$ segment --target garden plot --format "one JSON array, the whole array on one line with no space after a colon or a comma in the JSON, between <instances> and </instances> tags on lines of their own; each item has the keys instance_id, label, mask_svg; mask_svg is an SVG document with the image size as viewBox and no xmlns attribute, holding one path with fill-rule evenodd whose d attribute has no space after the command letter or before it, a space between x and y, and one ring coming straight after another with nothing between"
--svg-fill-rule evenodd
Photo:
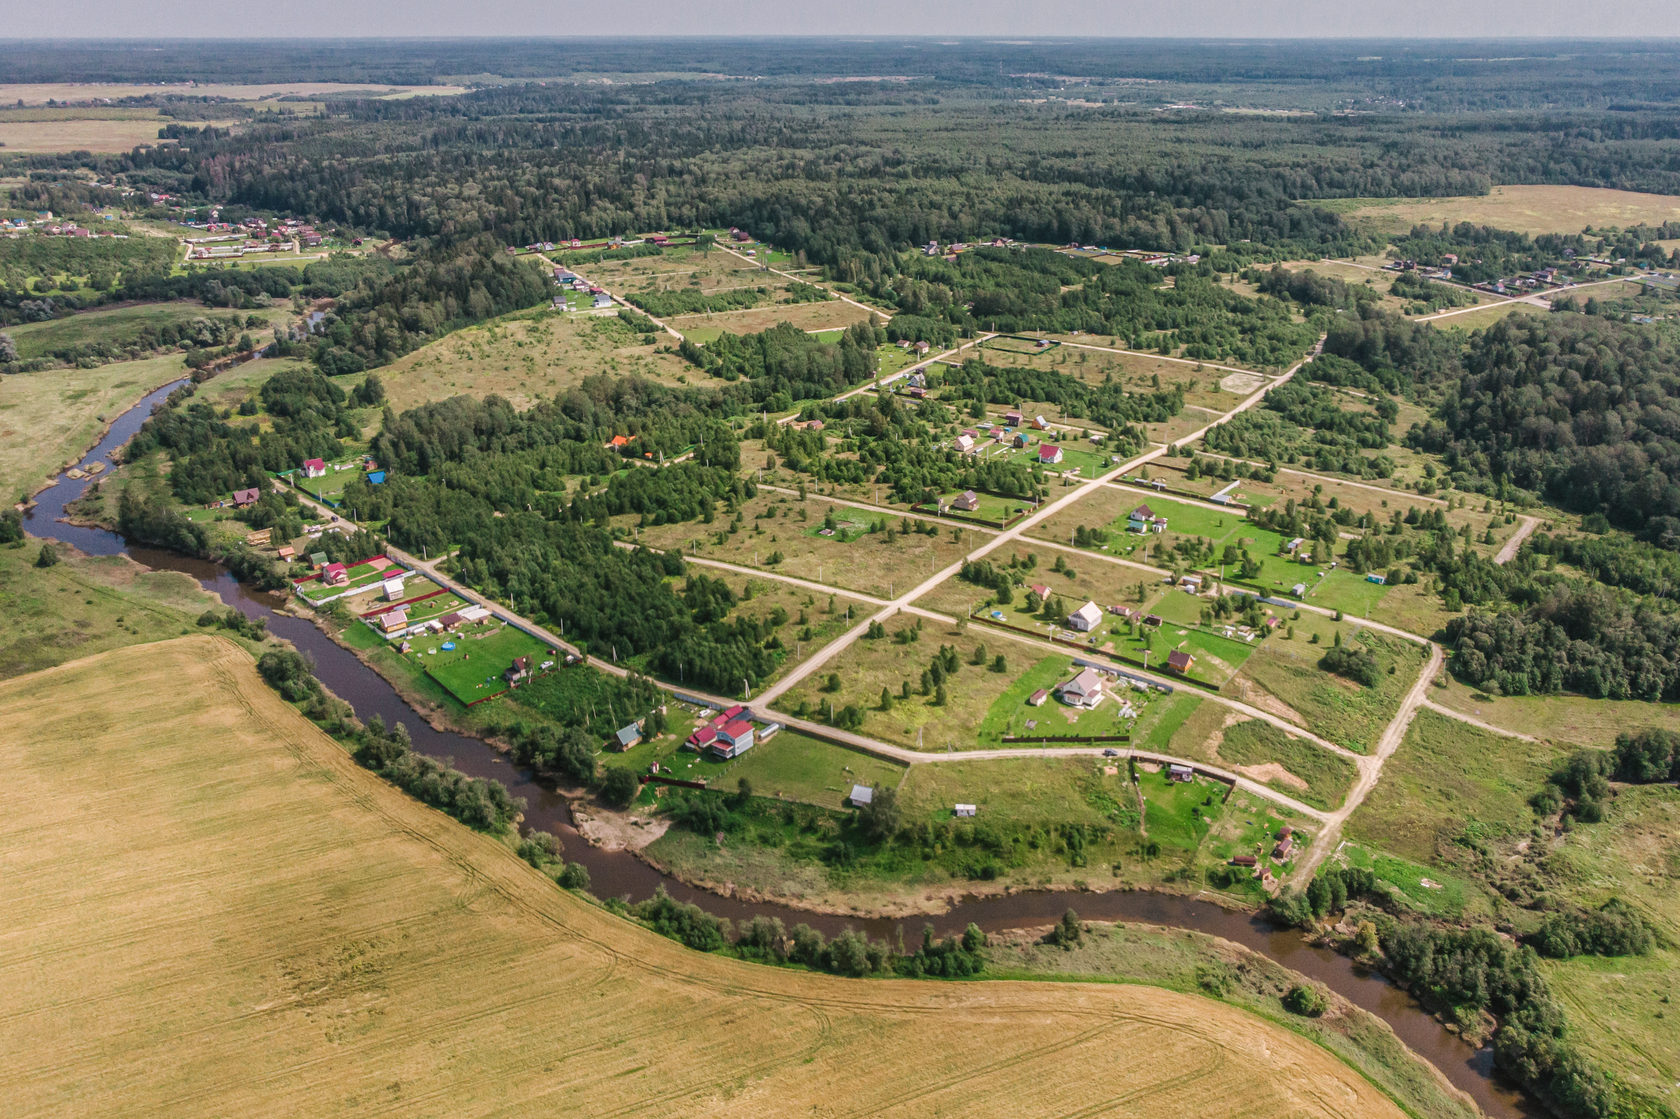
<instances>
[{"instance_id":1,"label":"garden plot","mask_svg":"<svg viewBox=\"0 0 1680 1119\"><path fill-rule=\"evenodd\" d=\"M494 618L449 633L421 635L410 639L404 659L418 666L464 705L471 705L504 694L513 686L506 674L518 658L529 658L529 670L533 675L553 668L558 658L557 652L523 631Z\"/></svg>"}]
</instances>

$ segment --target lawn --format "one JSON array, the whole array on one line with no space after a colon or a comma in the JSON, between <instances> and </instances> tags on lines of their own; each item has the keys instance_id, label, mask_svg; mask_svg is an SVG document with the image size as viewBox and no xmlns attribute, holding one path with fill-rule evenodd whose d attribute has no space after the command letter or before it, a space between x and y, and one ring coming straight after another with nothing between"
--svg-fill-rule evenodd
<instances>
[{"instance_id":1,"label":"lawn","mask_svg":"<svg viewBox=\"0 0 1680 1119\"><path fill-rule=\"evenodd\" d=\"M923 764L911 767L899 789L899 803L907 819L935 822L952 819L954 804L967 803L977 805L976 826L987 826L1002 834L1058 823L1117 828L1128 833L1136 831L1139 817L1136 801L1129 788L1122 762L1116 775L1108 774L1092 759L1064 758L1013 758L987 761L960 761Z\"/></svg>"},{"instance_id":2,"label":"lawn","mask_svg":"<svg viewBox=\"0 0 1680 1119\"><path fill-rule=\"evenodd\" d=\"M462 704L467 705L502 694L510 688L501 675L518 656L531 657L533 672L544 662L555 659L555 654L543 643L511 625L489 620L463 629L453 634L427 635L411 638L412 650L406 658L420 666ZM469 663L473 654L481 658L477 666Z\"/></svg>"},{"instance_id":3,"label":"lawn","mask_svg":"<svg viewBox=\"0 0 1680 1119\"><path fill-rule=\"evenodd\" d=\"M0 888L11 950L0 964L0 1015L31 1027L9 1050L9 1106L19 1114L162 1112L182 1118L235 1115L367 1115L371 1105L418 1118L490 1111L667 1116L839 1108L849 1112L1037 1116L1107 1108L1118 1090L1167 1114L1195 1112L1240 1093L1251 1113L1398 1119L1400 1109L1326 1050L1266 1020L1219 1002L1143 986L851 981L696 954L559 889L496 840L471 832L381 783L262 684L250 658L229 643L197 638L126 651L0 686L0 760L7 770L0 838L9 860ZM1156 1060L1130 1071L1123 1086L1088 1073L1118 1049L1147 1042ZM64 804L106 786L110 773L125 774L120 793L99 796L98 811L65 813ZM716 1048L717 1028L757 1040L744 1050ZM110 852L143 852L145 873Z\"/></svg>"},{"instance_id":4,"label":"lawn","mask_svg":"<svg viewBox=\"0 0 1680 1119\"><path fill-rule=\"evenodd\" d=\"M1069 656L1050 655L1028 665L990 706L978 729L978 744L985 748L1001 746L1005 736L1090 737L1130 734L1134 720L1120 718L1122 704L1111 694L1093 710L1081 710L1068 706L1052 695L1039 707L1030 706L1027 699L1040 689L1053 692L1056 685L1069 679L1081 670ZM1155 693L1147 697L1117 682L1110 685L1136 709L1147 709Z\"/></svg>"},{"instance_id":5,"label":"lawn","mask_svg":"<svg viewBox=\"0 0 1680 1119\"><path fill-rule=\"evenodd\" d=\"M1222 813L1226 784L1204 778L1196 778L1188 782L1171 781L1165 767L1138 765L1138 786L1144 806L1143 830L1147 838L1166 847L1192 851L1198 848Z\"/></svg>"},{"instance_id":6,"label":"lawn","mask_svg":"<svg viewBox=\"0 0 1680 1119\"><path fill-rule=\"evenodd\" d=\"M1620 733L1643 727L1656 727L1680 732L1680 704L1594 699L1577 695L1497 697L1484 694L1445 673L1447 687L1431 690L1430 700L1491 724L1556 742L1609 748Z\"/></svg>"},{"instance_id":7,"label":"lawn","mask_svg":"<svg viewBox=\"0 0 1680 1119\"><path fill-rule=\"evenodd\" d=\"M379 562L384 557L370 557L363 561L346 566L346 583L329 586L320 582L318 574L305 582L294 585L294 592L312 603L316 603L340 597L348 597L347 592L368 588L380 583L387 577L406 571L389 559Z\"/></svg>"},{"instance_id":8,"label":"lawn","mask_svg":"<svg viewBox=\"0 0 1680 1119\"><path fill-rule=\"evenodd\" d=\"M879 788L896 788L907 770L904 765L785 729L733 760L721 761L708 754L679 749L682 739L675 736L645 753L640 746L622 756L635 768L643 770L655 760L670 768L674 777L686 780L705 780L712 789L736 792L740 779L747 779L755 796L798 801L833 809L843 809L852 786L858 784ZM603 758L610 764L617 764L614 754Z\"/></svg>"},{"instance_id":9,"label":"lawn","mask_svg":"<svg viewBox=\"0 0 1680 1119\"><path fill-rule=\"evenodd\" d=\"M1381 780L1348 822L1348 834L1371 847L1426 865L1455 865L1489 842L1512 840L1527 833L1535 821L1528 802L1564 753L1558 748L1494 734L1426 709L1415 716L1401 747L1385 765Z\"/></svg>"},{"instance_id":10,"label":"lawn","mask_svg":"<svg viewBox=\"0 0 1680 1119\"><path fill-rule=\"evenodd\" d=\"M101 438L109 423L152 391L188 375L182 356L171 355L84 369L60 369L0 376L0 489L9 504L17 495L35 493L64 467L75 462Z\"/></svg>"}]
</instances>

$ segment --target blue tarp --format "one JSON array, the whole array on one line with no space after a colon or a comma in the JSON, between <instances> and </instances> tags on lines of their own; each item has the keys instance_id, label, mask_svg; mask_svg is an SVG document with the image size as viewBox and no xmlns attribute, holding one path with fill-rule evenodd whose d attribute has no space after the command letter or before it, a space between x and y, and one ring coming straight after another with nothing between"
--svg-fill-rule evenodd
<instances>
[{"instance_id":1,"label":"blue tarp","mask_svg":"<svg viewBox=\"0 0 1680 1119\"><path fill-rule=\"evenodd\" d=\"M376 485L381 484L385 481L386 473L383 471L375 471L367 473L367 478L370 484Z\"/></svg>"}]
</instances>

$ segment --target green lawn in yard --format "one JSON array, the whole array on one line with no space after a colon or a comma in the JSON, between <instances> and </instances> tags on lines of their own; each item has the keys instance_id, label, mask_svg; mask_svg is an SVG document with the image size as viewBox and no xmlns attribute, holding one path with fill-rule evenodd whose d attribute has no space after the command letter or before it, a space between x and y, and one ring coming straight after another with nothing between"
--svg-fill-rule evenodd
<instances>
[{"instance_id":1,"label":"green lawn in yard","mask_svg":"<svg viewBox=\"0 0 1680 1119\"><path fill-rule=\"evenodd\" d=\"M518 656L532 657L533 669L551 657L547 646L512 626L489 622L454 634L430 635L410 639L412 646L408 659L420 666L464 705L501 694L509 688L501 676ZM445 643L454 643L452 651L441 648Z\"/></svg>"},{"instance_id":2,"label":"green lawn in yard","mask_svg":"<svg viewBox=\"0 0 1680 1119\"><path fill-rule=\"evenodd\" d=\"M696 326L682 332L685 338L691 340L696 344L703 346L715 340L725 332L722 327Z\"/></svg>"},{"instance_id":3,"label":"green lawn in yard","mask_svg":"<svg viewBox=\"0 0 1680 1119\"><path fill-rule=\"evenodd\" d=\"M310 602L318 602L341 595L348 591L373 586L389 576L404 572L403 568L393 563L388 563L383 567L370 563L347 566L347 583L329 586L319 581L318 577L306 583L295 585L295 592Z\"/></svg>"},{"instance_id":4,"label":"green lawn in yard","mask_svg":"<svg viewBox=\"0 0 1680 1119\"><path fill-rule=\"evenodd\" d=\"M1144 830L1147 837L1163 846L1192 850L1199 845L1221 813L1225 787L1222 783L1202 778L1181 782L1171 781L1164 766L1154 773L1141 764L1138 768L1138 786L1144 798Z\"/></svg>"},{"instance_id":5,"label":"green lawn in yard","mask_svg":"<svg viewBox=\"0 0 1680 1119\"><path fill-rule=\"evenodd\" d=\"M898 372L916 363L918 359L912 349L903 349L894 344L879 346L877 352L877 368L879 376L887 376ZM833 332L836 336L834 340L838 342L838 335L843 332Z\"/></svg>"},{"instance_id":6,"label":"green lawn in yard","mask_svg":"<svg viewBox=\"0 0 1680 1119\"><path fill-rule=\"evenodd\" d=\"M843 807L853 784L896 789L906 770L905 766L788 730L781 730L766 742L755 744L746 754L729 761L718 761L705 754L698 757L686 751L675 755L671 762L677 776L687 779L706 778L711 787L733 791L742 777L749 781L755 795L797 800L833 808Z\"/></svg>"},{"instance_id":7,"label":"green lawn in yard","mask_svg":"<svg viewBox=\"0 0 1680 1119\"><path fill-rule=\"evenodd\" d=\"M1169 696L1157 696L1145 707L1134 725L1131 746L1137 749L1172 755L1177 754L1173 747L1173 738L1191 716L1205 701L1193 692L1178 691Z\"/></svg>"},{"instance_id":8,"label":"green lawn in yard","mask_svg":"<svg viewBox=\"0 0 1680 1119\"><path fill-rule=\"evenodd\" d=\"M1048 656L1031 665L991 705L979 728L977 745L983 748L1000 746L1004 736L1105 736L1131 733L1133 719L1121 719L1122 698L1141 711L1152 703L1170 702L1156 692L1146 696L1117 681L1109 685L1115 691L1093 710L1081 711L1064 704L1052 694L1040 707L1029 706L1027 699L1040 688L1053 692L1055 685L1071 678L1080 670L1068 656Z\"/></svg>"}]
</instances>

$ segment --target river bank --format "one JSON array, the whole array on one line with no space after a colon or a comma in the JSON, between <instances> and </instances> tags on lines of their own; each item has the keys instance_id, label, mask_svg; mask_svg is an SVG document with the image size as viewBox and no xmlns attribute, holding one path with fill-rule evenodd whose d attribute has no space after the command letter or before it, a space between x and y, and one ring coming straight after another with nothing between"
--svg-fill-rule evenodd
<instances>
[{"instance_id":1,"label":"river bank","mask_svg":"<svg viewBox=\"0 0 1680 1119\"><path fill-rule=\"evenodd\" d=\"M186 572L220 599L250 617L264 619L271 632L313 658L317 677L365 721L377 715L389 725L408 724L416 749L473 776L497 780L527 802L524 827L551 832L564 842L567 861L583 864L599 897L643 899L662 887L673 897L739 923L760 915L809 925L831 937L847 926L889 943L919 937L923 923L945 936L973 923L990 934L1050 925L1073 903L1087 920L1131 922L1166 930L1186 930L1222 938L1321 984L1385 1022L1412 1051L1433 1064L1455 1087L1469 1093L1486 1114L1503 1119L1538 1113L1530 1100L1493 1077L1490 1051L1469 1046L1386 980L1343 956L1307 943L1297 932L1272 927L1250 912L1233 911L1203 899L1155 892L1060 893L1040 890L946 895L941 911L905 916L816 912L775 899L720 895L663 873L631 847L595 846L577 826L572 794L513 764L505 753L448 718L432 718L428 702L412 703L401 687L374 670L365 657L327 632L313 619L295 615L280 598L245 587L216 564L130 544L104 529L59 522L65 507L92 484L59 476L25 517L32 535L60 540L94 556L125 554L145 567ZM150 412L150 397L115 423L95 452L107 455L128 438Z\"/></svg>"}]
</instances>

